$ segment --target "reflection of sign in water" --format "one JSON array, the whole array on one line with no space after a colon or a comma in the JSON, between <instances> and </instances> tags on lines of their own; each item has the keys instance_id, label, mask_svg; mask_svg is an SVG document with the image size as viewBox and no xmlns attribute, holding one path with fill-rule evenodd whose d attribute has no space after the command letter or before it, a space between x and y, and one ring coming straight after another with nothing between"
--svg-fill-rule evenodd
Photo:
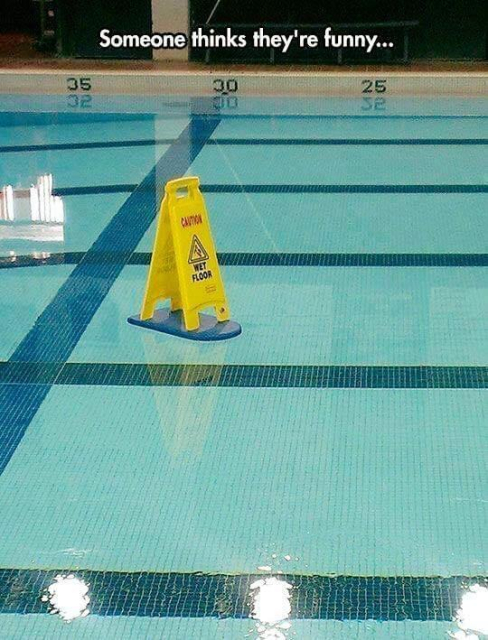
<instances>
[{"instance_id":1,"label":"reflection of sign in water","mask_svg":"<svg viewBox=\"0 0 488 640\"><path fill-rule=\"evenodd\" d=\"M218 401L222 391L219 386L228 347L226 340L214 344L212 350L213 365L182 365L176 374L170 396L175 400L168 405L168 396L161 387L161 373L159 365L147 364L147 372L152 384L148 389L148 403L153 403L151 410L157 412L159 419L148 425L148 434L160 435L162 447L171 460L171 465L177 467L188 466L188 478L198 482L198 466L194 463L201 457L209 438L213 438L212 429L217 429ZM191 342L175 345L169 342L165 347L165 355L167 361L198 362L200 350L199 346ZM154 354L160 350L160 343L155 333L143 332L141 338L147 362L154 360Z\"/></svg>"},{"instance_id":2,"label":"reflection of sign in water","mask_svg":"<svg viewBox=\"0 0 488 640\"><path fill-rule=\"evenodd\" d=\"M65 219L63 201L59 196L53 195L53 179L51 174L38 177L36 184L27 189L15 189L10 185L5 185L0 192L0 222L10 223L10 228L2 226L0 234L3 239L27 239L45 241L64 241L63 223Z\"/></svg>"}]
</instances>

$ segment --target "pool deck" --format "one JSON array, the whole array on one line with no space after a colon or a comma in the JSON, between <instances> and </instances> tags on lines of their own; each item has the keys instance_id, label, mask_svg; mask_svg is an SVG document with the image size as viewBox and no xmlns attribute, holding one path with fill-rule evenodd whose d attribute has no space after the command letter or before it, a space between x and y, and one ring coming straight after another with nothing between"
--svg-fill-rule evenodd
<instances>
[{"instance_id":1,"label":"pool deck","mask_svg":"<svg viewBox=\"0 0 488 640\"><path fill-rule=\"evenodd\" d=\"M64 94L75 91L72 76L78 73L88 74L91 81L88 91L93 94L154 95L164 94L220 97L229 96L233 99L243 96L261 97L272 96L315 96L358 97L383 98L387 95L400 96L488 96L488 63L480 62L475 63L442 61L436 62L417 62L407 65L328 66L314 65L210 65L188 62L92 60L51 58L27 59L16 58L4 59L0 58L0 94L28 94L39 93L42 82L42 94ZM389 86L376 88L375 82L380 80Z\"/></svg>"}]
</instances>

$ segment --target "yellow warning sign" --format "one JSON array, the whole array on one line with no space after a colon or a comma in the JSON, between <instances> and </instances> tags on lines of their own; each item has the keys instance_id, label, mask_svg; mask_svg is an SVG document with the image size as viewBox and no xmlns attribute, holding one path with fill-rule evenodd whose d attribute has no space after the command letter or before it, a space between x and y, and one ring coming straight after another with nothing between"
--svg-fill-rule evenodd
<instances>
[{"instance_id":1,"label":"yellow warning sign","mask_svg":"<svg viewBox=\"0 0 488 640\"><path fill-rule=\"evenodd\" d=\"M166 184L165 193L160 210L156 235L140 317L143 321L153 317L158 302L169 298L171 302L171 311L182 310L185 327L188 331L199 329L199 311L209 307L215 307L218 322L228 320L230 316L211 231L204 199L200 191L198 177L186 177L170 181Z\"/></svg>"},{"instance_id":2,"label":"yellow warning sign","mask_svg":"<svg viewBox=\"0 0 488 640\"><path fill-rule=\"evenodd\" d=\"M189 264L193 264L204 261L210 259L202 244L198 237L194 234L192 241L189 258L188 260Z\"/></svg>"}]
</instances>

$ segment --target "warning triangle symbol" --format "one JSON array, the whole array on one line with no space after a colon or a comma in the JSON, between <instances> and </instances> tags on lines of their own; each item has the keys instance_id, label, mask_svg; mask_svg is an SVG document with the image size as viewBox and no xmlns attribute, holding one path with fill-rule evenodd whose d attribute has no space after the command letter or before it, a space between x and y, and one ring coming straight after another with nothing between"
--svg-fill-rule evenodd
<instances>
[{"instance_id":1,"label":"warning triangle symbol","mask_svg":"<svg viewBox=\"0 0 488 640\"><path fill-rule=\"evenodd\" d=\"M188 262L192 264L208 260L209 257L201 242L197 236L193 235Z\"/></svg>"}]
</instances>

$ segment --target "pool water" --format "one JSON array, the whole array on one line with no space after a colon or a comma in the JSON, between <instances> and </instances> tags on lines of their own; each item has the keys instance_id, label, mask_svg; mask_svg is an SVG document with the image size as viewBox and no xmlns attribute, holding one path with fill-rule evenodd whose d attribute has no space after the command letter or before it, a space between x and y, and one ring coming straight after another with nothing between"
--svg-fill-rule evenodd
<instances>
[{"instance_id":1,"label":"pool water","mask_svg":"<svg viewBox=\"0 0 488 640\"><path fill-rule=\"evenodd\" d=\"M63 220L40 222L14 216L0 221L0 292L2 303L0 345L0 638L326 639L466 638L488 634L488 498L487 494L488 352L488 102L481 100L390 99L386 111L370 112L360 100L244 100L227 110L213 100L94 98L95 110L70 109L57 97L3 97L0 101L0 184L24 190L48 173L64 205ZM223 343L195 343L133 327L125 320L140 308L155 231L155 219L166 180L187 174L201 177L233 318L242 323L243 335Z\"/></svg>"}]
</instances>

